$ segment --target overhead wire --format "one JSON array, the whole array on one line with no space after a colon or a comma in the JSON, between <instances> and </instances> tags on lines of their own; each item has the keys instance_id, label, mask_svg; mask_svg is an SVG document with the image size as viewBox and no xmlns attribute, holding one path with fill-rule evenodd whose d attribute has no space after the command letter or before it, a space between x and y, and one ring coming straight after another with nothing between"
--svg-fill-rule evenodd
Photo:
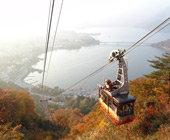
<instances>
[{"instance_id":1,"label":"overhead wire","mask_svg":"<svg viewBox=\"0 0 170 140\"><path fill-rule=\"evenodd\" d=\"M155 31L157 29L170 20L170 17L169 17L161 23L153 29L143 37L140 39L130 47L125 51L128 51L135 46L149 35Z\"/></svg>"},{"instance_id":2,"label":"overhead wire","mask_svg":"<svg viewBox=\"0 0 170 140\"><path fill-rule=\"evenodd\" d=\"M142 44L148 40L155 35L161 31L169 25L170 25L170 23L167 24L153 34L139 44L138 44L132 48L131 49L131 50L125 52L125 56L126 55L134 49Z\"/></svg>"},{"instance_id":3,"label":"overhead wire","mask_svg":"<svg viewBox=\"0 0 170 140\"><path fill-rule=\"evenodd\" d=\"M51 50L49 61L47 71L45 80L47 80L47 78L50 66L51 62L52 54L54 49L55 41L58 30L59 23L61 15L63 5L64 1L65 0L62 0L60 7L59 15L58 16L57 23L54 36Z\"/></svg>"},{"instance_id":4,"label":"overhead wire","mask_svg":"<svg viewBox=\"0 0 170 140\"><path fill-rule=\"evenodd\" d=\"M47 48L46 43L48 39L49 26L50 22L51 14L50 15L51 12L52 0L50 0L49 8L48 19L47 27L46 36L45 49L46 51L46 46ZM44 53L45 53L45 52L44 51Z\"/></svg>"},{"instance_id":5,"label":"overhead wire","mask_svg":"<svg viewBox=\"0 0 170 140\"><path fill-rule=\"evenodd\" d=\"M41 89L42 87L42 94L44 91L44 82L45 72L46 66L47 56L49 45L50 34L52 21L53 13L54 8L55 0L51 1L53 0L50 0L49 12L48 16L47 31L46 36L45 51L44 65L43 70L42 84ZM47 99L43 101L46 101L46 109L48 113L48 115L49 113L52 121L52 123L54 123L51 113L48 107L48 99Z\"/></svg>"},{"instance_id":6,"label":"overhead wire","mask_svg":"<svg viewBox=\"0 0 170 140\"><path fill-rule=\"evenodd\" d=\"M111 64L111 63L107 63L95 71L85 77L84 78L73 84L70 86L67 89L62 92L62 93L67 92L68 90L72 89L74 86L78 85L80 83L90 78L90 77L94 76L96 74ZM114 61L115 62L115 61ZM113 62L112 63L113 63Z\"/></svg>"},{"instance_id":7,"label":"overhead wire","mask_svg":"<svg viewBox=\"0 0 170 140\"><path fill-rule=\"evenodd\" d=\"M46 34L46 38L45 47L44 54L46 54L47 44L46 46L47 43L49 30L49 27L51 15L52 4L52 0L50 0L49 8L48 17L47 29ZM44 89L43 82L41 88L42 88L42 92L44 92ZM45 70L43 70L43 71L45 75Z\"/></svg>"},{"instance_id":8,"label":"overhead wire","mask_svg":"<svg viewBox=\"0 0 170 140\"><path fill-rule=\"evenodd\" d=\"M44 86L45 72L47 57L48 50L49 44L50 35L51 29L52 19L54 7L55 0L52 1L51 10L49 10L50 14L49 13L50 17L47 18L51 20L48 21L49 26L48 24L48 31L46 37L47 37L46 40L47 38L46 43L45 53L44 62L43 72L42 83L42 92L44 90Z\"/></svg>"}]
</instances>

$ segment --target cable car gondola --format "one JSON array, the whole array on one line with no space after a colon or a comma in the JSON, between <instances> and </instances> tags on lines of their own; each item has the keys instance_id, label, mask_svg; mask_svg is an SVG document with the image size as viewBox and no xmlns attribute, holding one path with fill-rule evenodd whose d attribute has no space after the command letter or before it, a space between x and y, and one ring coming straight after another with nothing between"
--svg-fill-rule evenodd
<instances>
[{"instance_id":1,"label":"cable car gondola","mask_svg":"<svg viewBox=\"0 0 170 140\"><path fill-rule=\"evenodd\" d=\"M102 84L98 85L99 93L99 103L100 105L109 115L118 125L128 123L134 120L134 103L136 99L131 95L129 93L128 76L127 72L127 68L126 63L123 57L123 53L124 54L126 50L121 50L123 51L117 50L116 51L112 51L109 57L109 63L115 60L118 60L119 62L118 67L117 76L116 80L112 82L108 79L105 79L104 77L104 84Z\"/></svg>"}]
</instances>

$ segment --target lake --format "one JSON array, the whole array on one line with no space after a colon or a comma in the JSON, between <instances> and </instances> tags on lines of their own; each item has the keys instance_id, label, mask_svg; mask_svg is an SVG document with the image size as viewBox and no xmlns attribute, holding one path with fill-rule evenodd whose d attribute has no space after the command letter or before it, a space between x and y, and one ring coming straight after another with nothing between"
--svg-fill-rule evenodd
<instances>
[{"instance_id":1,"label":"lake","mask_svg":"<svg viewBox=\"0 0 170 140\"><path fill-rule=\"evenodd\" d=\"M127 49L131 44L126 44L104 44L93 46L83 47L78 50L57 50L53 51L52 59L51 62L50 67L47 78L45 81L45 85L52 87L58 86L61 88L66 88L80 80L99 68L107 63L109 55L112 50L121 49ZM125 56L128 66L128 70L129 80L132 80L147 74L151 73L154 69L149 66L151 64L147 60L155 59L154 56L159 56L168 51L148 46L150 45L141 45L136 48L129 53ZM136 42L146 34L150 31L148 30L137 28L93 28L91 29L80 30L77 32L92 33L100 33L100 36L93 36L103 42ZM116 76L117 70L117 62L110 65L100 72L86 81L82 82L81 85L83 88L89 86L93 88L97 87L97 83L103 83L104 77L114 80ZM163 32L156 35L151 39L144 43L153 43L169 39L169 34ZM32 79L28 81L31 83L37 81L34 85L41 83L42 79L42 74L36 73L38 72L34 72L29 74L25 81L26 81L32 77ZM43 60L32 67L43 69ZM38 57L44 58L44 53ZM49 51L48 56L51 55Z\"/></svg>"}]
</instances>

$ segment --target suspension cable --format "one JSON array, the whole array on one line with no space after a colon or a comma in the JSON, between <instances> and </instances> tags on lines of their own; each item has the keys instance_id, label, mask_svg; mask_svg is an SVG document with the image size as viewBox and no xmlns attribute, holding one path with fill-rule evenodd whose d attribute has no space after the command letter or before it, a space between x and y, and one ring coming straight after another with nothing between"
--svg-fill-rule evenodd
<instances>
[{"instance_id":1,"label":"suspension cable","mask_svg":"<svg viewBox=\"0 0 170 140\"><path fill-rule=\"evenodd\" d=\"M52 0L50 0L49 11L48 16L48 20L47 27L46 36L45 49L46 51L46 46L47 48L46 43L48 39L49 26L50 22L51 14L50 15L51 12ZM45 52L44 53L45 55Z\"/></svg>"},{"instance_id":2,"label":"suspension cable","mask_svg":"<svg viewBox=\"0 0 170 140\"><path fill-rule=\"evenodd\" d=\"M169 17L161 23L152 30L139 40L126 50L127 52L132 48L135 46L144 39L152 33L157 29L170 20L170 17Z\"/></svg>"},{"instance_id":3,"label":"suspension cable","mask_svg":"<svg viewBox=\"0 0 170 140\"><path fill-rule=\"evenodd\" d=\"M46 66L47 56L49 44L50 33L51 29L52 19L54 7L55 0L52 1L52 6L50 11L51 13L49 19L50 19L49 24L49 26L47 34L47 38L45 52L44 64L43 71L42 84L42 92L44 89L44 85L45 71Z\"/></svg>"},{"instance_id":4,"label":"suspension cable","mask_svg":"<svg viewBox=\"0 0 170 140\"><path fill-rule=\"evenodd\" d=\"M55 41L58 30L59 23L61 15L63 5L64 1L65 0L62 0L59 13L56 27L53 41L50 55L48 66L45 80L47 80L47 78L48 74L51 61L52 55L54 48Z\"/></svg>"},{"instance_id":5,"label":"suspension cable","mask_svg":"<svg viewBox=\"0 0 170 140\"><path fill-rule=\"evenodd\" d=\"M98 69L87 76L77 82L73 84L61 93L62 94L67 91L71 89L75 86L84 81L88 79L96 74L111 64L111 63L108 63L104 65ZM116 61L111 62L113 63L114 62Z\"/></svg>"},{"instance_id":6,"label":"suspension cable","mask_svg":"<svg viewBox=\"0 0 170 140\"><path fill-rule=\"evenodd\" d=\"M44 83L45 71L46 65L47 55L49 44L50 35L52 20L53 12L55 0L53 0L53 3L52 0L50 0L49 12L48 17L47 30L46 37L45 52L44 64L43 71L42 84L42 88L41 86L42 90L42 94L44 91ZM46 101L46 109L48 113L49 113L53 124L54 124L54 122L50 111L49 110L48 103L48 99L43 100L41 101Z\"/></svg>"},{"instance_id":7,"label":"suspension cable","mask_svg":"<svg viewBox=\"0 0 170 140\"><path fill-rule=\"evenodd\" d=\"M47 43L49 31L49 27L51 16L50 12L51 14L52 5L52 0L50 0L49 10L48 15L48 21L47 25L46 38L45 47L44 54L46 54L47 44L46 46ZM42 91L43 93L45 89L44 88L43 83L42 85L41 89L42 87ZM44 72L44 71L43 70L43 72Z\"/></svg>"},{"instance_id":8,"label":"suspension cable","mask_svg":"<svg viewBox=\"0 0 170 140\"><path fill-rule=\"evenodd\" d=\"M156 32L147 38L139 44L138 44L132 48L131 49L131 50L125 52L125 56L126 55L134 49L142 44L148 40L159 32L161 31L169 25L170 25L170 23L167 24L160 29Z\"/></svg>"}]
</instances>

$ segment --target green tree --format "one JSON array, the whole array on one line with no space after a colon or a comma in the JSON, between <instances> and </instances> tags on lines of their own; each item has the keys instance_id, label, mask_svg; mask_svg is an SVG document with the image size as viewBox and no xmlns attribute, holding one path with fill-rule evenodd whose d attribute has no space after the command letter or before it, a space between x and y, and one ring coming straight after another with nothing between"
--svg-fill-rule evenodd
<instances>
[{"instance_id":1,"label":"green tree","mask_svg":"<svg viewBox=\"0 0 170 140\"><path fill-rule=\"evenodd\" d=\"M157 58L157 60L147 60L151 63L150 66L156 69L158 70L156 71L155 71L148 75L146 75L146 77L158 79L159 78L167 78L169 76L170 72L170 53L169 53L162 54L162 57L155 56L155 58Z\"/></svg>"}]
</instances>

